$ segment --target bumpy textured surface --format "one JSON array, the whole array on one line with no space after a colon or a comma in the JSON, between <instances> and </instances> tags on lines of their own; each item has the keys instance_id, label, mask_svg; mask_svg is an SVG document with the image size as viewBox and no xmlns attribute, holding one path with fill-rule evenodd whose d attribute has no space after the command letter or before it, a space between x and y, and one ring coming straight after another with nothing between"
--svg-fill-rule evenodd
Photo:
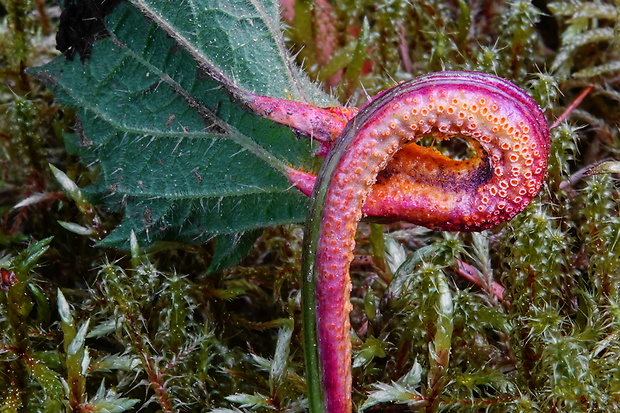
<instances>
[{"instance_id":1,"label":"bumpy textured surface","mask_svg":"<svg viewBox=\"0 0 620 413\"><path fill-rule=\"evenodd\" d=\"M448 230L482 230L508 220L524 209L538 192L545 176L549 146L548 128L537 105L523 92L491 78L490 85L478 83L489 80L468 77L464 84L431 84L405 94L379 115L386 122L373 126L375 134L394 134L414 143L420 136L431 136L439 140L451 138L456 136L466 138L478 155L462 161L455 161L431 149L411 144L407 145L379 175L370 199L366 203L364 213L403 220L433 228Z\"/></svg>"},{"instance_id":2,"label":"bumpy textured surface","mask_svg":"<svg viewBox=\"0 0 620 413\"><path fill-rule=\"evenodd\" d=\"M536 103L520 89L505 80L485 74L468 72L443 72L418 78L382 93L365 107L350 121L323 165L315 189L315 203L323 202L318 238L315 271L318 321L319 355L322 365L327 413L347 412L351 410L351 346L349 334L350 290L349 266L351 261L356 227L364 212L368 214L405 220L430 227L451 230L481 230L510 219L525 208L542 184L546 171L549 143L548 129L544 117ZM469 140L478 155L463 161L455 161L431 149L415 145L415 141L428 136L441 140L459 136Z\"/></svg>"}]
</instances>

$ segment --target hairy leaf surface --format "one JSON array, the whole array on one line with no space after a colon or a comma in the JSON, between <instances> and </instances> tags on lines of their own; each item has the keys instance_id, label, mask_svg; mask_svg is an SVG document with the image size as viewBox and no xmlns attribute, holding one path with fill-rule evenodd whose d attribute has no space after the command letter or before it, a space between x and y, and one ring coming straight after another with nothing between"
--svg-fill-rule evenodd
<instances>
[{"instance_id":1,"label":"hairy leaf surface","mask_svg":"<svg viewBox=\"0 0 620 413\"><path fill-rule=\"evenodd\" d=\"M94 43L90 60L82 62L61 57L32 72L53 87L57 97L62 103L75 107L79 119L75 134L66 144L87 163L100 170L99 180L87 191L110 208L124 210L124 220L101 244L126 248L130 232L134 231L142 245L163 239L203 242L217 235L226 235L228 243L244 232L267 226L302 221L306 212L306 200L282 175L285 165L311 171L317 168L310 142L298 139L289 129L249 113L240 103L244 94L252 93L303 100L323 105L329 104L330 100L293 65L282 41L276 4L273 0L223 1L192 0L173 2L137 0L121 4L105 21L111 36Z\"/></svg>"}]
</instances>

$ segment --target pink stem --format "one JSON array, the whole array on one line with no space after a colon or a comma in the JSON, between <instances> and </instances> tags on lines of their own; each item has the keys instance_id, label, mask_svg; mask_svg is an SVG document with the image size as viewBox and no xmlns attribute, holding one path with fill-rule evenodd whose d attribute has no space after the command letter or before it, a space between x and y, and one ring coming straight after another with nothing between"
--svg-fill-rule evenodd
<instances>
[{"instance_id":1,"label":"pink stem","mask_svg":"<svg viewBox=\"0 0 620 413\"><path fill-rule=\"evenodd\" d=\"M349 313L351 309L349 266L352 260L356 227L362 216L362 206L435 228L454 230L475 230L488 227L510 219L527 205L539 190L545 177L549 145L548 127L539 106L524 92L509 82L491 75L469 72L445 72L420 77L382 93L350 121L322 166L313 194L313 201L308 224L306 258L316 251L313 263L305 267L311 272L305 276L316 280L316 324L326 410L330 413L346 413L352 410L351 346ZM397 173L380 177L382 182L378 182L379 175L397 151L407 143L413 143L426 136L432 136L439 140L458 136L466 138L476 150L478 156L464 161L454 161L427 148L414 148L414 152L424 156L404 174ZM386 190L381 205L368 205L367 198L383 181Z\"/></svg>"},{"instance_id":2,"label":"pink stem","mask_svg":"<svg viewBox=\"0 0 620 413\"><path fill-rule=\"evenodd\" d=\"M331 148L333 143L345 127L348 121L359 112L357 108L334 107L322 108L299 102L256 95L246 95L244 103L259 115L285 125L292 127L298 132L318 141L320 146L317 156L325 156Z\"/></svg>"},{"instance_id":3,"label":"pink stem","mask_svg":"<svg viewBox=\"0 0 620 413\"><path fill-rule=\"evenodd\" d=\"M593 86L589 86L582 91L578 96L560 116L556 120L550 127L550 130L558 126L568 118L568 117L585 98L594 88Z\"/></svg>"}]
</instances>

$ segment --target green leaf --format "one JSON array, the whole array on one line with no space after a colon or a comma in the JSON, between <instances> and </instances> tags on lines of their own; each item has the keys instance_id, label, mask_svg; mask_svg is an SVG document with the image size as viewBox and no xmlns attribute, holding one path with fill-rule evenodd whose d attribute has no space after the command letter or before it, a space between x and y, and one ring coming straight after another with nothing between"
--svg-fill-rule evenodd
<instances>
[{"instance_id":1,"label":"green leaf","mask_svg":"<svg viewBox=\"0 0 620 413\"><path fill-rule=\"evenodd\" d=\"M235 403L241 404L240 408L248 407L253 409L261 407L266 408L271 407L270 398L267 396L257 393L253 395L244 393L236 393L238 394L231 395L224 397L229 401Z\"/></svg>"},{"instance_id":2,"label":"green leaf","mask_svg":"<svg viewBox=\"0 0 620 413\"><path fill-rule=\"evenodd\" d=\"M407 404L412 407L422 407L429 404L422 394L415 389L419 387L423 372L421 366L416 360L411 370L397 381L389 384L385 383L376 383L372 385L375 390L369 392L367 399L360 408L360 412L378 404L387 402L403 404Z\"/></svg>"},{"instance_id":3,"label":"green leaf","mask_svg":"<svg viewBox=\"0 0 620 413\"><path fill-rule=\"evenodd\" d=\"M261 230L254 230L243 233L227 234L223 234L218 237L215 243L214 256L207 270L207 273L215 272L227 267L235 264L249 253L250 249L261 234Z\"/></svg>"},{"instance_id":4,"label":"green leaf","mask_svg":"<svg viewBox=\"0 0 620 413\"><path fill-rule=\"evenodd\" d=\"M140 400L136 399L132 399L121 397L112 389L105 390L105 383L102 382L96 394L89 402L87 411L107 413L121 413L130 410Z\"/></svg>"},{"instance_id":5,"label":"green leaf","mask_svg":"<svg viewBox=\"0 0 620 413\"><path fill-rule=\"evenodd\" d=\"M393 403L406 404L413 407L420 407L427 406L429 403L420 393L414 390L409 390L397 383L385 384L387 383L377 383L372 386L377 389L369 393L369 397L365 403L360 408L361 411L365 410L380 403L389 402Z\"/></svg>"},{"instance_id":6,"label":"green leaf","mask_svg":"<svg viewBox=\"0 0 620 413\"><path fill-rule=\"evenodd\" d=\"M620 162L616 161L603 161L592 166L587 169L584 175L590 176L588 175L605 174L615 174L620 173Z\"/></svg>"},{"instance_id":7,"label":"green leaf","mask_svg":"<svg viewBox=\"0 0 620 413\"><path fill-rule=\"evenodd\" d=\"M401 266L407 259L406 252L402 245L393 238L391 237L385 237L385 259L387 263L392 274L396 273Z\"/></svg>"},{"instance_id":8,"label":"green leaf","mask_svg":"<svg viewBox=\"0 0 620 413\"><path fill-rule=\"evenodd\" d=\"M71 309L64 295L60 289L58 289L57 294L58 308L58 312L61 319L61 323L63 324L63 328L65 327L74 330L74 320L71 311ZM73 338L73 333L72 336L68 338L69 343ZM65 340L67 334L65 331Z\"/></svg>"},{"instance_id":9,"label":"green leaf","mask_svg":"<svg viewBox=\"0 0 620 413\"><path fill-rule=\"evenodd\" d=\"M585 3L581 4L572 4L565 2L553 2L548 4L548 8L557 16L571 16L576 15L572 18L594 17L602 19L613 19L617 18L618 14L617 8L610 4Z\"/></svg>"},{"instance_id":10,"label":"green leaf","mask_svg":"<svg viewBox=\"0 0 620 413\"><path fill-rule=\"evenodd\" d=\"M291 340L293 333L294 325L292 320L287 320L279 331L274 357L270 367L269 381L271 392L275 394L277 389L283 386L287 377L287 369L289 362Z\"/></svg>"},{"instance_id":11,"label":"green leaf","mask_svg":"<svg viewBox=\"0 0 620 413\"><path fill-rule=\"evenodd\" d=\"M614 41L614 30L611 28L598 28L596 29L591 29L585 32L577 34L569 38L563 46L560 52L556 56L551 68L554 70L558 70L570 57L573 52L578 48L586 44L609 41Z\"/></svg>"},{"instance_id":12,"label":"green leaf","mask_svg":"<svg viewBox=\"0 0 620 413\"><path fill-rule=\"evenodd\" d=\"M79 120L74 138L68 140L67 147L79 155L85 163L99 168L100 176L95 184L83 191L91 200L105 203L112 210L124 209L124 218L118 228L100 243L105 246L127 248L131 232L135 232L140 244L146 245L162 239L201 243L221 234L233 235L269 226L303 221L308 201L283 176L288 166L311 171L317 167L310 141L299 139L287 128L249 113L240 104L248 93L290 98L326 105L331 101L294 66L283 44L276 3L272 0L242 1L221 1L193 0L176 3L136 0L121 4L105 21L111 36L93 44L91 59L83 63L61 57L31 72L52 87L57 98L66 105L75 106Z\"/></svg>"},{"instance_id":13,"label":"green leaf","mask_svg":"<svg viewBox=\"0 0 620 413\"><path fill-rule=\"evenodd\" d=\"M57 374L52 370L47 367L45 363L37 359L29 358L26 364L29 372L41 387L45 395L43 404L44 410L50 412L57 411L61 411L62 402L65 398L64 389L62 384Z\"/></svg>"},{"instance_id":14,"label":"green leaf","mask_svg":"<svg viewBox=\"0 0 620 413\"><path fill-rule=\"evenodd\" d=\"M85 323L81 325L78 331L68 347L67 350L68 355L75 355L84 350L85 340L86 334L88 331L90 321L88 318Z\"/></svg>"},{"instance_id":15,"label":"green leaf","mask_svg":"<svg viewBox=\"0 0 620 413\"><path fill-rule=\"evenodd\" d=\"M12 264L14 270L18 279L21 281L25 280L29 273L31 271L38 265L38 261L48 249L53 237L49 237L32 244L13 259Z\"/></svg>"},{"instance_id":16,"label":"green leaf","mask_svg":"<svg viewBox=\"0 0 620 413\"><path fill-rule=\"evenodd\" d=\"M123 321L121 317L116 319L105 320L101 323L93 328L91 330L87 335L86 338L99 338L112 333L118 329L118 324Z\"/></svg>"},{"instance_id":17,"label":"green leaf","mask_svg":"<svg viewBox=\"0 0 620 413\"><path fill-rule=\"evenodd\" d=\"M400 264L394 274L394 276L389 285L388 294L394 297L401 297L406 288L407 284L410 280L414 269L419 263L423 262L431 257L441 251L442 247L439 243L434 243L420 248L403 261L400 252L396 253L397 260L395 260L394 265Z\"/></svg>"},{"instance_id":18,"label":"green leaf","mask_svg":"<svg viewBox=\"0 0 620 413\"><path fill-rule=\"evenodd\" d=\"M75 234L85 236L91 236L96 234L94 230L92 228L88 228L71 222L62 221L58 220L60 221L57 221L63 228Z\"/></svg>"},{"instance_id":19,"label":"green leaf","mask_svg":"<svg viewBox=\"0 0 620 413\"><path fill-rule=\"evenodd\" d=\"M588 78L614 72L620 71L620 60L616 60L600 65L586 68L577 72L572 75L576 78Z\"/></svg>"},{"instance_id":20,"label":"green leaf","mask_svg":"<svg viewBox=\"0 0 620 413\"><path fill-rule=\"evenodd\" d=\"M360 349L355 355L353 361L353 368L357 368L361 367L366 366L375 358L381 358L386 356L387 354L386 350L389 344L375 337L369 336L364 343Z\"/></svg>"},{"instance_id":21,"label":"green leaf","mask_svg":"<svg viewBox=\"0 0 620 413\"><path fill-rule=\"evenodd\" d=\"M50 163L49 166L53 174L57 181L70 198L78 203L85 202L82 194L78 186L63 172Z\"/></svg>"},{"instance_id":22,"label":"green leaf","mask_svg":"<svg viewBox=\"0 0 620 413\"><path fill-rule=\"evenodd\" d=\"M319 105L333 103L328 97L309 81L307 77L294 63L286 48L280 26L279 15L279 1L267 0L191 0L180 3L161 2L160 0L132 0L133 4L161 27L196 59L215 78L224 83L232 83L237 87L255 94L298 100Z\"/></svg>"},{"instance_id":23,"label":"green leaf","mask_svg":"<svg viewBox=\"0 0 620 413\"><path fill-rule=\"evenodd\" d=\"M105 356L91 364L90 368L92 372L108 372L114 370L130 371L133 372L137 371L141 361L137 357L130 355L125 355L111 354Z\"/></svg>"}]
</instances>

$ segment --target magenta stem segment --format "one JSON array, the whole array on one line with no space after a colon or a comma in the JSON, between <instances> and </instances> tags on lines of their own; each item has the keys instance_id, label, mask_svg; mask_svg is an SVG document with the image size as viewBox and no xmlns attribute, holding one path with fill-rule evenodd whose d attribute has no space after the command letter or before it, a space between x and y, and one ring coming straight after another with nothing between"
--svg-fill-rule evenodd
<instances>
[{"instance_id":1,"label":"magenta stem segment","mask_svg":"<svg viewBox=\"0 0 620 413\"><path fill-rule=\"evenodd\" d=\"M249 95L244 98L245 104L259 115L284 125L294 128L297 132L302 133L319 142L320 146L317 156L325 156L350 119L357 114L358 108L333 107L321 108L301 102L293 101L256 95Z\"/></svg>"},{"instance_id":2,"label":"magenta stem segment","mask_svg":"<svg viewBox=\"0 0 620 413\"><path fill-rule=\"evenodd\" d=\"M316 298L316 319L308 328L316 329L325 410L329 413L343 413L352 411L351 347L349 313L351 309L349 266L353 257L354 239L357 224L365 212L409 221L434 228L452 230L480 230L510 219L527 206L542 184L546 171L549 143L548 127L540 108L526 93L509 82L494 76L471 72L443 72L424 76L399 85L380 94L351 119L331 150L319 173L313 194L306 232L304 274ZM440 140L458 137L465 138L476 151L475 157L464 160L455 160L414 143L427 136ZM393 162L411 162L415 164L391 168Z\"/></svg>"}]
</instances>

